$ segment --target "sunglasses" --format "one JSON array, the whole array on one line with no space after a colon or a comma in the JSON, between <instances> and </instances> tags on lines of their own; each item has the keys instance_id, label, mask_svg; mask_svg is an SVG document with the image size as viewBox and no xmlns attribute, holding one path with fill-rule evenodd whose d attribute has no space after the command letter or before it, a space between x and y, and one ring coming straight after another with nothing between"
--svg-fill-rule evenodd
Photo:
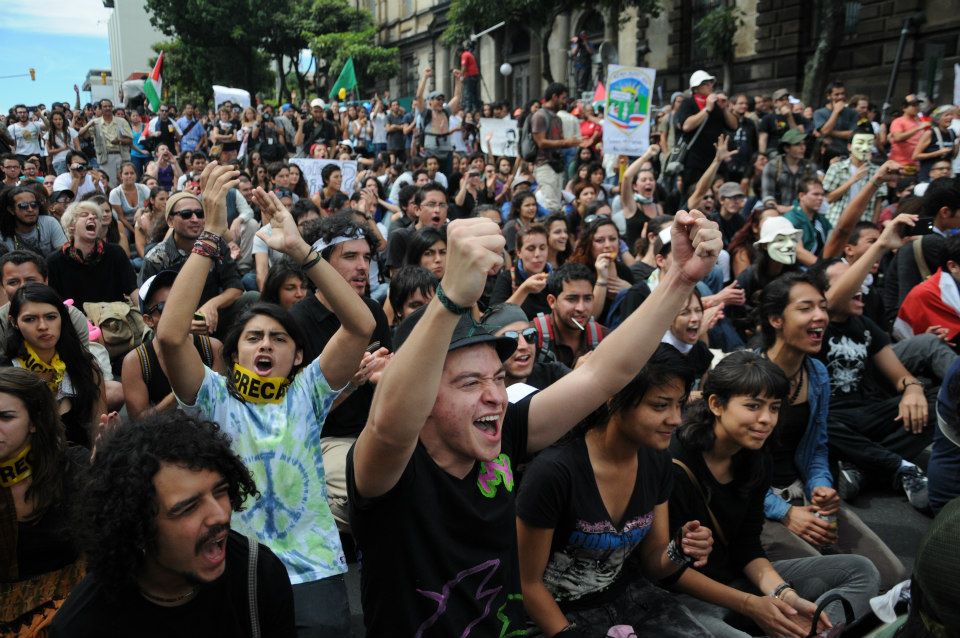
<instances>
[{"instance_id":1,"label":"sunglasses","mask_svg":"<svg viewBox=\"0 0 960 638\"><path fill-rule=\"evenodd\" d=\"M146 312L147 315L151 315L157 313L162 313L165 307L165 302L160 302L155 305L147 309Z\"/></svg>"},{"instance_id":2,"label":"sunglasses","mask_svg":"<svg viewBox=\"0 0 960 638\"><path fill-rule=\"evenodd\" d=\"M604 214L593 214L595 215L590 215L584 218L584 224L591 224L598 221L603 220L609 220L611 216Z\"/></svg>"},{"instance_id":3,"label":"sunglasses","mask_svg":"<svg viewBox=\"0 0 960 638\"><path fill-rule=\"evenodd\" d=\"M537 332L536 328L530 327L518 332L519 331L507 331L503 333L503 336L512 339L519 339L521 336L528 344L532 345L536 343L537 337Z\"/></svg>"},{"instance_id":4,"label":"sunglasses","mask_svg":"<svg viewBox=\"0 0 960 638\"><path fill-rule=\"evenodd\" d=\"M914 101L910 101L906 102L906 106L918 106L922 103L918 100L912 100Z\"/></svg>"},{"instance_id":5,"label":"sunglasses","mask_svg":"<svg viewBox=\"0 0 960 638\"><path fill-rule=\"evenodd\" d=\"M34 210L39 209L39 202L35 201L29 202L18 202L16 205L19 210Z\"/></svg>"},{"instance_id":6,"label":"sunglasses","mask_svg":"<svg viewBox=\"0 0 960 638\"><path fill-rule=\"evenodd\" d=\"M197 209L187 209L175 212L172 214L178 216L184 220L188 220L195 216L199 219L204 219L204 212L202 208Z\"/></svg>"}]
</instances>

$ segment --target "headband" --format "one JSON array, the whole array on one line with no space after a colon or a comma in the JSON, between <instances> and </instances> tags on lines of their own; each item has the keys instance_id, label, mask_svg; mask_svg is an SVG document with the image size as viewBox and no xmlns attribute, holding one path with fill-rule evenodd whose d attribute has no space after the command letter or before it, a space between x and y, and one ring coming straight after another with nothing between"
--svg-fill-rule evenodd
<instances>
[{"instance_id":1,"label":"headband","mask_svg":"<svg viewBox=\"0 0 960 638\"><path fill-rule=\"evenodd\" d=\"M326 242L321 238L316 241L312 246L312 249L322 254L323 251L336 245L350 241L361 239L366 239L366 234L361 228L357 228L352 234L348 234L338 235L330 239L330 241Z\"/></svg>"}]
</instances>

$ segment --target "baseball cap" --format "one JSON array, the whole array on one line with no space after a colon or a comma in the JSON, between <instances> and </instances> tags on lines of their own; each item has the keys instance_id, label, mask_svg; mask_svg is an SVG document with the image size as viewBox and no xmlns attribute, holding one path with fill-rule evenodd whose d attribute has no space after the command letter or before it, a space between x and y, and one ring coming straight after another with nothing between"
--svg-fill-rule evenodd
<instances>
[{"instance_id":1,"label":"baseball cap","mask_svg":"<svg viewBox=\"0 0 960 638\"><path fill-rule=\"evenodd\" d=\"M318 107L322 109L326 108L325 102L321 99L320 98L316 98L312 100L310 104L311 108L313 108Z\"/></svg>"},{"instance_id":2,"label":"baseball cap","mask_svg":"<svg viewBox=\"0 0 960 638\"><path fill-rule=\"evenodd\" d=\"M486 315L482 318L482 326L491 333L494 333L508 325L520 322L529 323L529 319L519 305L508 303L504 303L490 309Z\"/></svg>"},{"instance_id":3,"label":"baseball cap","mask_svg":"<svg viewBox=\"0 0 960 638\"><path fill-rule=\"evenodd\" d=\"M760 237L754 244L755 248L773 242L778 235L792 236L798 241L802 234L802 231L795 228L789 220L782 216L768 217L763 223L761 227Z\"/></svg>"},{"instance_id":4,"label":"baseball cap","mask_svg":"<svg viewBox=\"0 0 960 638\"><path fill-rule=\"evenodd\" d=\"M53 192L51 196L51 200L55 201L64 195L68 195L71 199L75 198L75 194L72 190L68 189L61 189Z\"/></svg>"},{"instance_id":5,"label":"baseball cap","mask_svg":"<svg viewBox=\"0 0 960 638\"><path fill-rule=\"evenodd\" d=\"M773 92L772 97L773 101L779 100L785 98L789 96L789 90L782 88Z\"/></svg>"},{"instance_id":6,"label":"baseball cap","mask_svg":"<svg viewBox=\"0 0 960 638\"><path fill-rule=\"evenodd\" d=\"M172 286L178 272L174 270L164 270L149 278L142 284L138 290L139 305L141 314L145 314L149 307L148 302L151 296L160 288Z\"/></svg>"},{"instance_id":7,"label":"baseball cap","mask_svg":"<svg viewBox=\"0 0 960 638\"><path fill-rule=\"evenodd\" d=\"M284 103L281 107L280 109L281 113L286 111L289 110L293 109L293 107L291 103Z\"/></svg>"},{"instance_id":8,"label":"baseball cap","mask_svg":"<svg viewBox=\"0 0 960 638\"><path fill-rule=\"evenodd\" d=\"M526 177L522 175L514 178L511 184L511 189L513 189L520 185L527 184L531 184L530 180Z\"/></svg>"},{"instance_id":9,"label":"baseball cap","mask_svg":"<svg viewBox=\"0 0 960 638\"><path fill-rule=\"evenodd\" d=\"M801 143L805 141L806 136L804 132L798 129L790 129L781 136L779 143L780 146L789 145L793 145Z\"/></svg>"},{"instance_id":10,"label":"baseball cap","mask_svg":"<svg viewBox=\"0 0 960 638\"><path fill-rule=\"evenodd\" d=\"M454 330L447 348L448 352L461 348L481 344L490 344L495 348L501 361L508 359L513 353L517 346L517 340L507 337L494 335L489 329L478 323L473 318L469 313L461 316ZM400 349L426 311L429 306L423 306L402 320L394 336L394 343L396 350Z\"/></svg>"},{"instance_id":11,"label":"baseball cap","mask_svg":"<svg viewBox=\"0 0 960 638\"><path fill-rule=\"evenodd\" d=\"M725 182L720 188L717 195L721 198L727 198L744 197L743 191L736 182Z\"/></svg>"},{"instance_id":12,"label":"baseball cap","mask_svg":"<svg viewBox=\"0 0 960 638\"><path fill-rule=\"evenodd\" d=\"M695 88L708 81L714 81L717 79L704 70L698 70L691 75L689 86L691 88Z\"/></svg>"}]
</instances>

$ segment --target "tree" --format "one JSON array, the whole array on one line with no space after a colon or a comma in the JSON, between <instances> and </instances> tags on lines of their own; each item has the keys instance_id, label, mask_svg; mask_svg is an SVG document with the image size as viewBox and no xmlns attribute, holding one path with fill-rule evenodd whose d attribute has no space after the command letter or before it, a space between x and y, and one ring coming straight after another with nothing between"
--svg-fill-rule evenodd
<instances>
[{"instance_id":1,"label":"tree","mask_svg":"<svg viewBox=\"0 0 960 638\"><path fill-rule=\"evenodd\" d=\"M270 86L263 83L265 67L260 48L269 38L273 23L289 9L291 0L218 0L214 2L199 2L195 0L145 0L152 24L168 37L175 37L193 53L197 53L196 65L203 66L211 51L220 51L231 60L236 73L230 76L238 78L231 85L242 87L253 95ZM216 70L215 79L222 79L219 73L224 70L218 65L211 64L207 71Z\"/></svg>"},{"instance_id":2,"label":"tree","mask_svg":"<svg viewBox=\"0 0 960 638\"><path fill-rule=\"evenodd\" d=\"M243 86L248 70L240 69L236 63L233 50L226 47L209 46L197 47L176 38L155 44L151 47L158 53L164 51L163 81L164 99L174 95L179 102L190 101L200 105L208 105L212 103L212 85ZM269 58L261 52L255 50L254 57L253 81L255 86L267 87L273 80L273 75L269 68ZM155 63L157 58L153 58L148 62L151 68Z\"/></svg>"},{"instance_id":3,"label":"tree","mask_svg":"<svg viewBox=\"0 0 960 638\"><path fill-rule=\"evenodd\" d=\"M394 76L399 73L399 49L377 46L377 31L369 11L354 9L347 0L313 0L312 12L315 20L307 34L309 45L317 62L315 74L315 88L319 95L325 95L327 88L342 68L348 58L353 57L359 87L361 91L371 86L374 80Z\"/></svg>"},{"instance_id":4,"label":"tree","mask_svg":"<svg viewBox=\"0 0 960 638\"><path fill-rule=\"evenodd\" d=\"M735 50L734 38L739 27L744 24L742 11L731 5L721 4L710 11L696 24L694 30L698 39L712 58L718 59L722 62L723 74L722 82L724 93L730 93L732 86L732 66Z\"/></svg>"},{"instance_id":5,"label":"tree","mask_svg":"<svg viewBox=\"0 0 960 638\"><path fill-rule=\"evenodd\" d=\"M308 48L320 11L313 0L285 0L285 5L267 26L262 43L263 48L272 58L284 81L280 82L278 100L282 101L285 97L292 95L288 80L292 80L301 97L307 94L306 71L299 68L299 60L301 51ZM289 62L284 70L284 57Z\"/></svg>"},{"instance_id":6,"label":"tree","mask_svg":"<svg viewBox=\"0 0 960 638\"><path fill-rule=\"evenodd\" d=\"M542 66L545 79L549 82L553 81L550 65L550 51L547 43L556 17L562 12L580 9L594 9L610 16L622 17L624 7L636 7L639 15L658 17L662 9L660 0L558 0L551 2L535 0L452 0L447 13L448 25L441 39L448 46L459 44L474 34L502 21L507 22L507 26L523 25L529 28L541 44ZM529 25L543 25L540 29Z\"/></svg>"},{"instance_id":7,"label":"tree","mask_svg":"<svg viewBox=\"0 0 960 638\"><path fill-rule=\"evenodd\" d=\"M817 45L812 55L806 62L804 70L804 77L801 93L801 101L807 105L821 104L826 85L826 77L834 54L841 37L844 20L841 12L843 5L832 0L817 0L816 5L818 27L816 31L818 35Z\"/></svg>"}]
</instances>

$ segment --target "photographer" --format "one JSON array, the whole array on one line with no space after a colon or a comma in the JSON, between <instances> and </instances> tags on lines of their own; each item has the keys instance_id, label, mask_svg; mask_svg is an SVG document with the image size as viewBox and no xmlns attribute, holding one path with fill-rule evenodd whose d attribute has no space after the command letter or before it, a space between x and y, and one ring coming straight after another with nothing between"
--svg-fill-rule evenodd
<instances>
[{"instance_id":1,"label":"photographer","mask_svg":"<svg viewBox=\"0 0 960 638\"><path fill-rule=\"evenodd\" d=\"M684 140L690 145L684 161L682 180L684 190L690 189L697 181L714 159L715 153L714 143L721 134L729 134L738 128L739 122L726 95L722 91L714 92L716 78L701 69L692 74L689 84L692 95L681 102L676 119Z\"/></svg>"},{"instance_id":2,"label":"photographer","mask_svg":"<svg viewBox=\"0 0 960 638\"><path fill-rule=\"evenodd\" d=\"M81 151L68 151L66 162L68 171L58 176L54 182L53 187L54 192L68 190L74 193L77 199L90 192L99 189L89 173L90 166L87 158Z\"/></svg>"},{"instance_id":3,"label":"photographer","mask_svg":"<svg viewBox=\"0 0 960 638\"><path fill-rule=\"evenodd\" d=\"M256 148L260 153L261 157L264 162L272 162L284 160L287 154L285 130L281 123L274 119L271 108L270 110L265 109L262 115L258 144Z\"/></svg>"}]
</instances>

